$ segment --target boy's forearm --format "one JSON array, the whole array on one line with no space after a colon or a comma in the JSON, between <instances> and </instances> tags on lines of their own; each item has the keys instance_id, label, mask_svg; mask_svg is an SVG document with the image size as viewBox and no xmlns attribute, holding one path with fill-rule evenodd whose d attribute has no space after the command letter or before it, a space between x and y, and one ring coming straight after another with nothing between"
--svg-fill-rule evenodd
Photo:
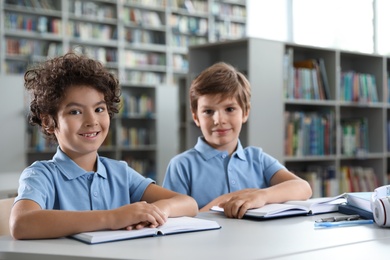
<instances>
[{"instance_id":1,"label":"boy's forearm","mask_svg":"<svg viewBox=\"0 0 390 260\"><path fill-rule=\"evenodd\" d=\"M51 238L55 238L72 235L77 233L98 230L109 229L109 219L108 211L74 211L52 210L36 210L19 216L18 219L12 220L10 221L12 235L17 239L28 239Z\"/></svg>"},{"instance_id":2,"label":"boy's forearm","mask_svg":"<svg viewBox=\"0 0 390 260\"><path fill-rule=\"evenodd\" d=\"M170 217L187 216L196 216L198 212L198 206L196 202L193 198L186 195L178 194L171 198L160 200L153 203L154 204L158 207Z\"/></svg>"},{"instance_id":3,"label":"boy's forearm","mask_svg":"<svg viewBox=\"0 0 390 260\"><path fill-rule=\"evenodd\" d=\"M267 196L266 202L267 204L272 203L280 203L291 200L306 200L312 196L312 192L310 186L306 181L298 179L292 179L294 180L289 180L270 187L266 189Z\"/></svg>"}]
</instances>

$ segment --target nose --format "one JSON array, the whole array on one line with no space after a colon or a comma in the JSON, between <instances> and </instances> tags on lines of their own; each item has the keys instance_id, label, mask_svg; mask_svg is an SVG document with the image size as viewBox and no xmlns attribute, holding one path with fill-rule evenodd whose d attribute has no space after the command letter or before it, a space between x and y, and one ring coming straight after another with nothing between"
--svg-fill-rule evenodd
<instances>
[{"instance_id":1,"label":"nose","mask_svg":"<svg viewBox=\"0 0 390 260\"><path fill-rule=\"evenodd\" d=\"M92 112L87 112L83 115L85 115L84 121L86 126L89 127L96 126L98 123L96 113L95 114L93 110Z\"/></svg>"},{"instance_id":2,"label":"nose","mask_svg":"<svg viewBox=\"0 0 390 260\"><path fill-rule=\"evenodd\" d=\"M223 124L224 120L224 118L223 113L219 112L220 111L215 111L213 117L214 125L216 125Z\"/></svg>"}]
</instances>

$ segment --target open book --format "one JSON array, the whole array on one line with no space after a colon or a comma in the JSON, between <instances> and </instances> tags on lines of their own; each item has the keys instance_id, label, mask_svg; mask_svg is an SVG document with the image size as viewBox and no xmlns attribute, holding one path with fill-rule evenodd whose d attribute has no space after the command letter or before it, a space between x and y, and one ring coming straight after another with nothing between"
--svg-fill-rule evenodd
<instances>
[{"instance_id":1,"label":"open book","mask_svg":"<svg viewBox=\"0 0 390 260\"><path fill-rule=\"evenodd\" d=\"M188 217L178 217L176 218L168 218L167 222L163 225L156 228L145 228L137 230L115 230L99 231L87 232L76 234L71 237L86 243L91 244L122 240L156 236L190 232L218 229L222 227L215 221L196 218Z\"/></svg>"},{"instance_id":2,"label":"open book","mask_svg":"<svg viewBox=\"0 0 390 260\"><path fill-rule=\"evenodd\" d=\"M302 201L288 201L284 203L276 204L267 204L260 208L252 209L246 211L245 217L268 218L272 218L288 216L297 215L312 215L324 213L334 212L338 211L338 206L346 203L346 195L344 192L343 194L333 197L314 198ZM213 211L223 212L223 208L217 207L219 206L215 206L210 209Z\"/></svg>"}]
</instances>

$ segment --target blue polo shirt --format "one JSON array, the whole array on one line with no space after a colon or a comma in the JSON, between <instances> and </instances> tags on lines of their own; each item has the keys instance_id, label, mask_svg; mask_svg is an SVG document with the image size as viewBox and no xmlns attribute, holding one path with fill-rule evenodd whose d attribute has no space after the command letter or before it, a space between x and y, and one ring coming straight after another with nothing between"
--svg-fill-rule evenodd
<instances>
[{"instance_id":1,"label":"blue polo shirt","mask_svg":"<svg viewBox=\"0 0 390 260\"><path fill-rule=\"evenodd\" d=\"M143 195L145 190L149 184L153 183L153 180L144 177L128 166L126 162L97 156L97 172L86 172L57 147L57 151L52 160L44 161L37 161L23 171L19 181L18 195L15 201L22 199L28 199L36 202L44 209L73 210L102 210L113 209L130 203L139 201Z\"/></svg>"},{"instance_id":2,"label":"blue polo shirt","mask_svg":"<svg viewBox=\"0 0 390 260\"><path fill-rule=\"evenodd\" d=\"M261 148L250 146L244 149L239 140L236 151L229 157L228 152L216 150L207 144L202 137L199 137L197 143L194 148L188 150L172 158L168 166L166 174L163 183L163 187L167 188L180 193L190 195L197 201L199 208L202 208L214 199L224 194L248 188L265 188L270 186L270 180L277 171L285 168L279 161L264 152Z\"/></svg>"}]
</instances>

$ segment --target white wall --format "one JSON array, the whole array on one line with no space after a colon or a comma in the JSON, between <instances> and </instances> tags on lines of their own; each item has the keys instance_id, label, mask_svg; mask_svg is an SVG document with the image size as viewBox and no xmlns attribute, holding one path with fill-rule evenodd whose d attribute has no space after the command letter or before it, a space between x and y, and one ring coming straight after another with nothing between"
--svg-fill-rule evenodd
<instances>
[{"instance_id":1,"label":"white wall","mask_svg":"<svg viewBox=\"0 0 390 260\"><path fill-rule=\"evenodd\" d=\"M24 96L23 76L17 75L18 76L2 75L0 77L0 89L1 93L0 98L0 166L0 190L14 190L18 185L18 178L22 170L26 167L25 144L26 119L24 107Z\"/></svg>"}]
</instances>

